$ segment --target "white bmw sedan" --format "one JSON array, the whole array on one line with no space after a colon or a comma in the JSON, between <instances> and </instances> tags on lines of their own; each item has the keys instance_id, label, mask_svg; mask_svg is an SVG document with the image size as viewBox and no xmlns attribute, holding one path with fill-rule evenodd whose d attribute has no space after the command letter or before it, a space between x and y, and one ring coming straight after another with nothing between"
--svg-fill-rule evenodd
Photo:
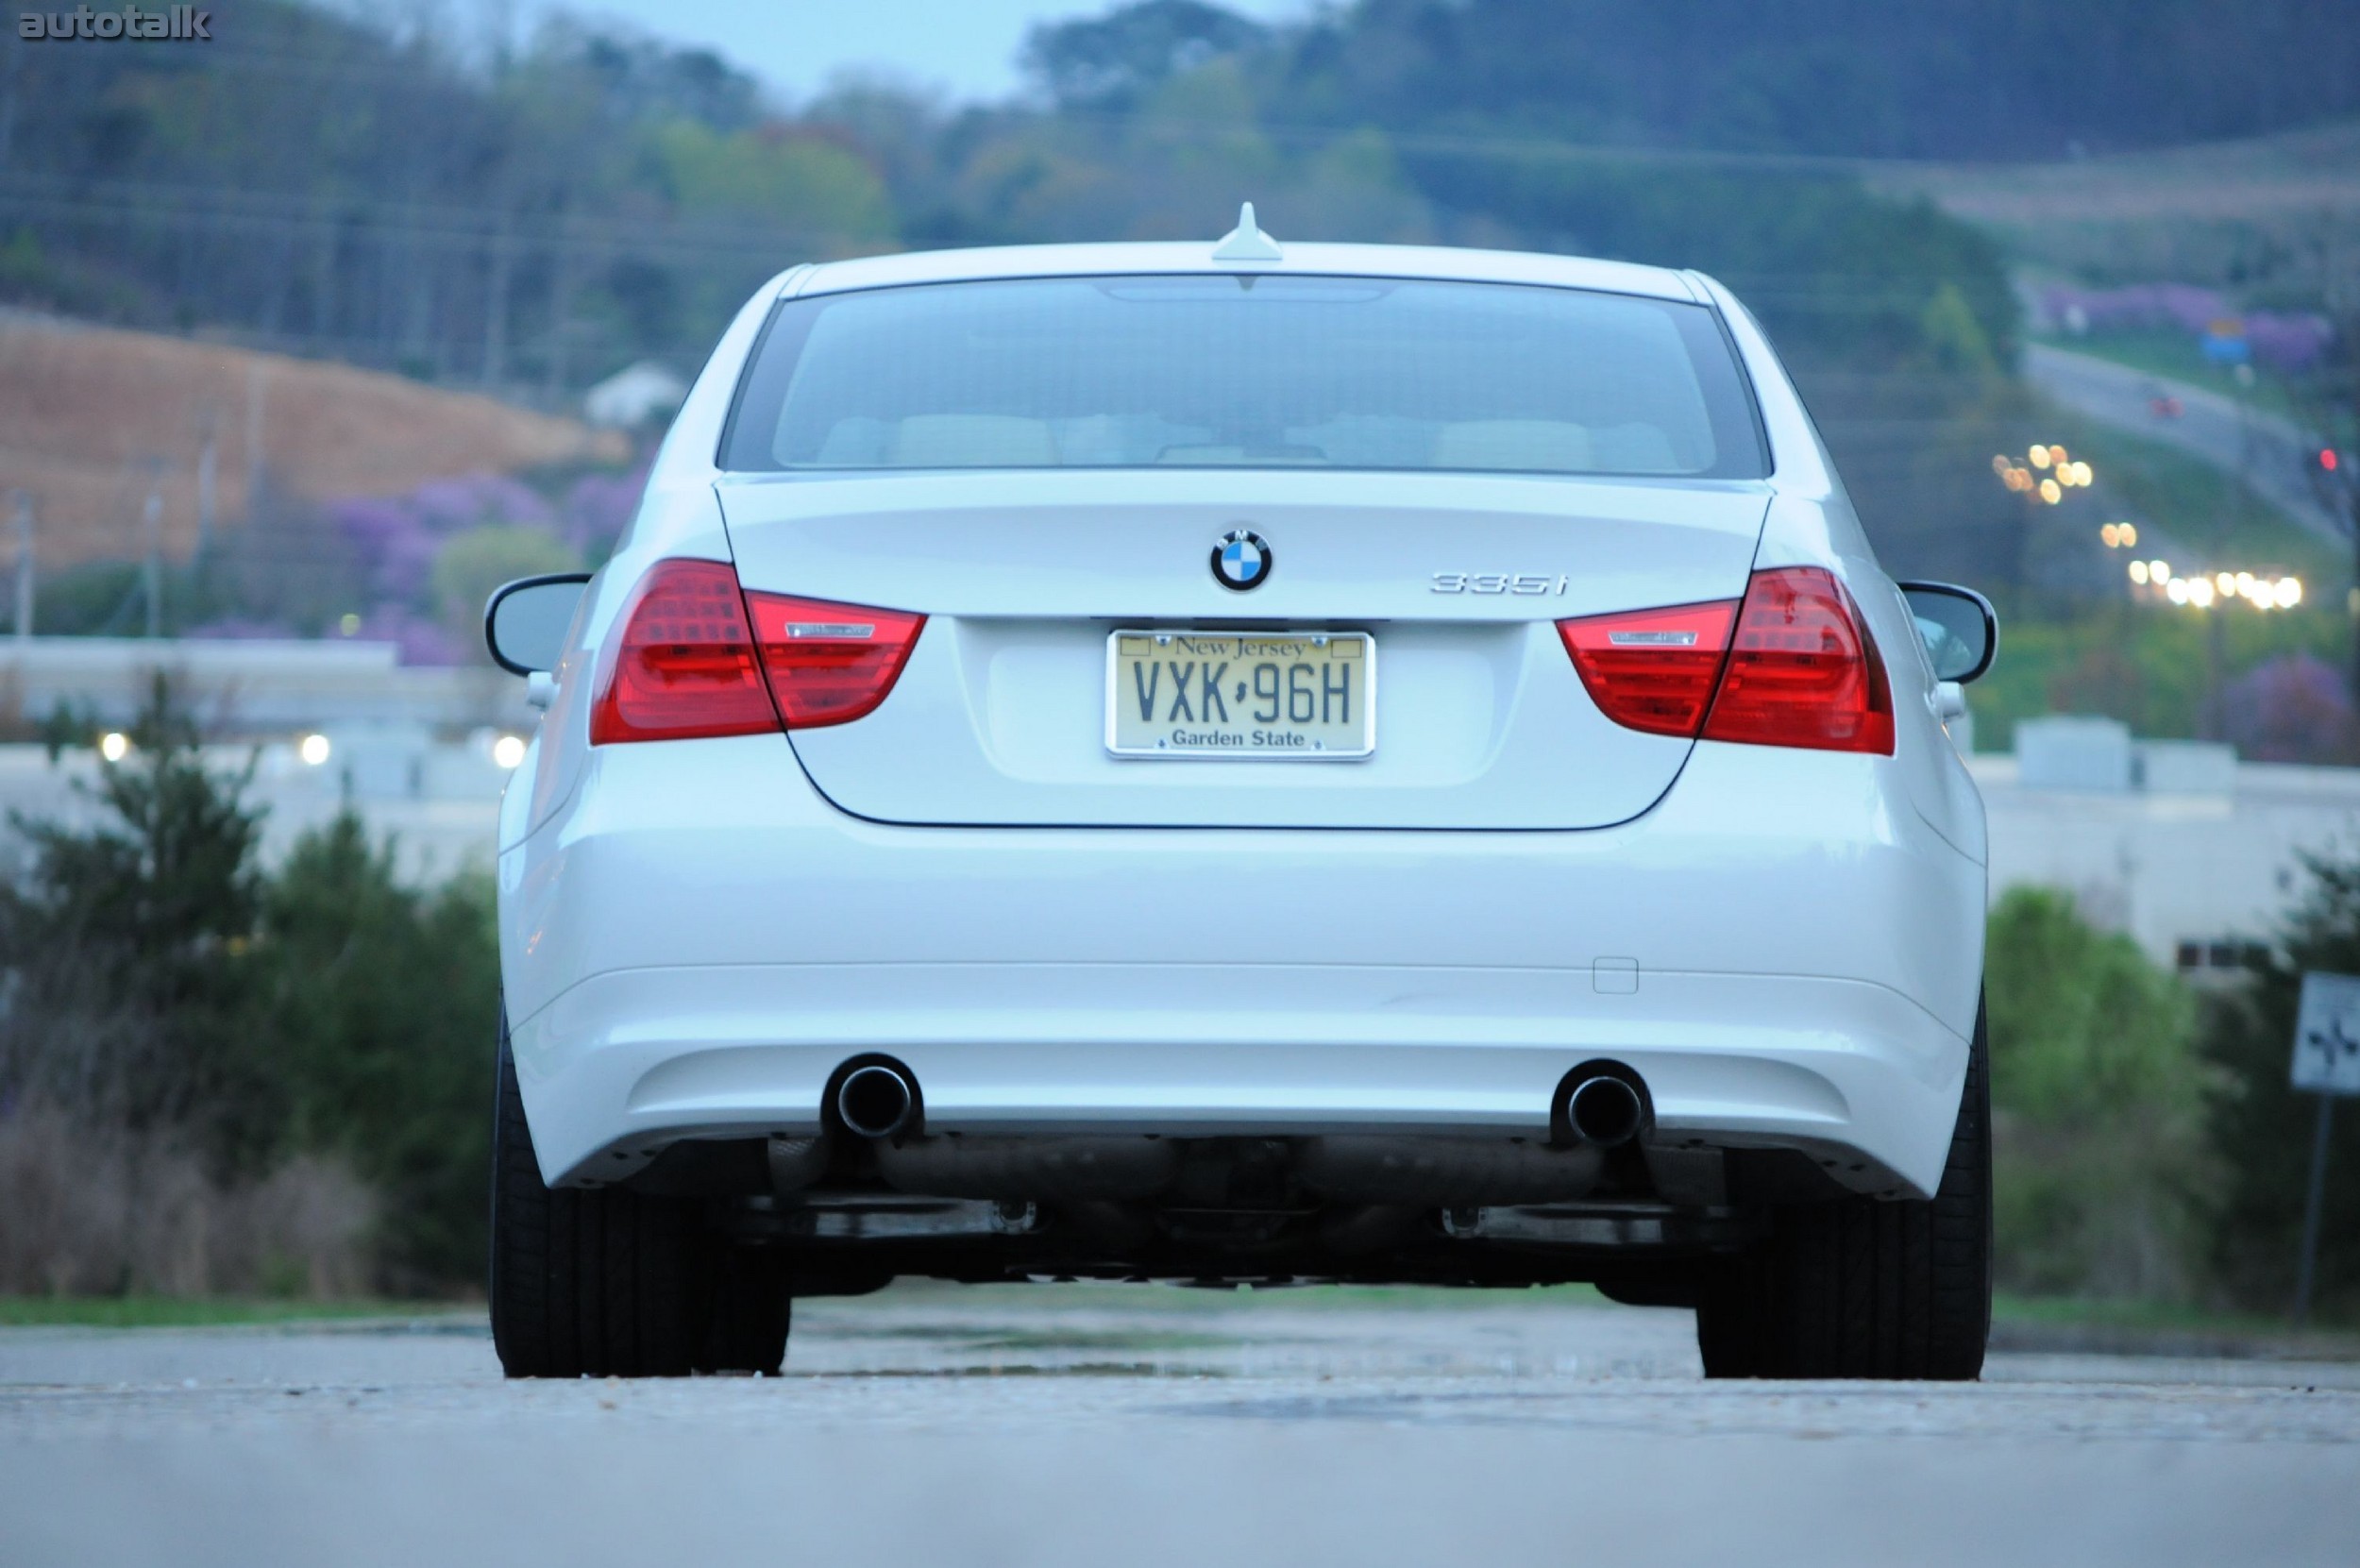
<instances>
[{"instance_id":1,"label":"white bmw sedan","mask_svg":"<svg viewBox=\"0 0 2360 1568\"><path fill-rule=\"evenodd\" d=\"M1711 1374L1970 1378L1981 1369L1989 1310L1990 1146L1981 986L1986 855L1981 804L1943 728L1997 644L1988 604L1967 590L1887 578L1770 343L1735 297L1698 273L1528 254L1273 243L1248 216L1225 241L911 254L794 268L763 288L727 329L664 443L635 522L597 575L511 583L486 612L492 648L547 715L504 799L498 864L503 982L491 1299L498 1356L515 1376L778 1368L793 1297L867 1292L899 1276L1526 1285L1588 1280L1616 1301L1693 1307Z\"/></svg>"}]
</instances>

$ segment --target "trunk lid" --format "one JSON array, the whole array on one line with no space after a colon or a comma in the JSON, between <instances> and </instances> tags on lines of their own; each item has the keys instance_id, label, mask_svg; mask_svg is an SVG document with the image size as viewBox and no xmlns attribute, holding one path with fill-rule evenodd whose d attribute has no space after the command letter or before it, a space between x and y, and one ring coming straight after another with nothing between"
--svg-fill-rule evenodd
<instances>
[{"instance_id":1,"label":"trunk lid","mask_svg":"<svg viewBox=\"0 0 2360 1568\"><path fill-rule=\"evenodd\" d=\"M822 795L849 814L902 824L1578 830L1622 822L1647 809L1676 779L1691 743L1619 727L1592 703L1554 628L1565 616L1742 597L1767 507L1763 482L1499 477L1463 474L1111 471L732 477L718 487L740 579L747 589L923 613L929 618L900 681L878 710L851 724L792 732L792 750ZM1365 632L1374 638L1374 752L1359 760L1130 757L1108 752L1109 636L1119 631ZM1211 566L1217 542L1236 529L1258 534L1273 557L1268 580L1250 593L1223 588Z\"/></svg>"}]
</instances>

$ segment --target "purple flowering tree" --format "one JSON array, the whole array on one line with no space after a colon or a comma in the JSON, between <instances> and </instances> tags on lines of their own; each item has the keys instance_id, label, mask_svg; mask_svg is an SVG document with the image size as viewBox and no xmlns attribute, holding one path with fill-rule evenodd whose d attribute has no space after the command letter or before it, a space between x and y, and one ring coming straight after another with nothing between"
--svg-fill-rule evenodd
<instances>
[{"instance_id":1,"label":"purple flowering tree","mask_svg":"<svg viewBox=\"0 0 2360 1568\"><path fill-rule=\"evenodd\" d=\"M2333 666L2304 652L2269 660L2229 684L2223 696L2224 734L2247 760L2326 765L2352 762L2355 755L2355 713L2344 676Z\"/></svg>"},{"instance_id":2,"label":"purple flowering tree","mask_svg":"<svg viewBox=\"0 0 2360 1568\"><path fill-rule=\"evenodd\" d=\"M2055 285L2041 291L2041 311L2051 322L2063 322L2076 310L2092 331L2175 330L2195 338L2207 332L2213 323L2226 319L2239 319L2254 360L2285 375L2303 374L2318 363L2334 334L2327 317L2312 313L2270 311L2241 311L2222 292L2185 284L2157 283L2099 290Z\"/></svg>"},{"instance_id":3,"label":"purple flowering tree","mask_svg":"<svg viewBox=\"0 0 2360 1568\"><path fill-rule=\"evenodd\" d=\"M492 530L540 532L565 560L602 561L638 506L648 473L646 463L626 473L583 475L572 481L555 502L513 477L486 473L432 481L398 496L344 497L325 503L325 517L350 550L364 589L353 635L397 644L404 665L453 665L472 657L472 641L453 633L447 583L438 586L437 566L455 541ZM231 617L191 632L200 637L260 637L295 635L286 625L250 617Z\"/></svg>"}]
</instances>

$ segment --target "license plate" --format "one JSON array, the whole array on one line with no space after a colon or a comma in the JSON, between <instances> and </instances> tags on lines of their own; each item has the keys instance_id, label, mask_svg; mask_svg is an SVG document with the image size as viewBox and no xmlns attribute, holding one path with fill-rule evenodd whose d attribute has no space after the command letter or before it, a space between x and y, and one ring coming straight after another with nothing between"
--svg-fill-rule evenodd
<instances>
[{"instance_id":1,"label":"license plate","mask_svg":"<svg viewBox=\"0 0 2360 1568\"><path fill-rule=\"evenodd\" d=\"M1214 632L1125 630L1109 636L1107 664L1106 744L1110 753L1126 757L1328 760L1362 759L1374 753L1375 648L1366 632Z\"/></svg>"}]
</instances>

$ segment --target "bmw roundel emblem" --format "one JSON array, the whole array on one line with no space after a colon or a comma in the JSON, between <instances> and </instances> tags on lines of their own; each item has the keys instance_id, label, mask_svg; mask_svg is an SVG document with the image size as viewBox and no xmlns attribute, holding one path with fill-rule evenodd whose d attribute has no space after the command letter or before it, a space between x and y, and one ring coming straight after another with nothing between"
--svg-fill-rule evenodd
<instances>
[{"instance_id":1,"label":"bmw roundel emblem","mask_svg":"<svg viewBox=\"0 0 2360 1568\"><path fill-rule=\"evenodd\" d=\"M1247 591L1259 586L1270 575L1274 558L1271 547L1260 535L1249 530L1238 529L1225 533L1212 550L1211 564L1214 576L1222 586L1237 591Z\"/></svg>"}]
</instances>

